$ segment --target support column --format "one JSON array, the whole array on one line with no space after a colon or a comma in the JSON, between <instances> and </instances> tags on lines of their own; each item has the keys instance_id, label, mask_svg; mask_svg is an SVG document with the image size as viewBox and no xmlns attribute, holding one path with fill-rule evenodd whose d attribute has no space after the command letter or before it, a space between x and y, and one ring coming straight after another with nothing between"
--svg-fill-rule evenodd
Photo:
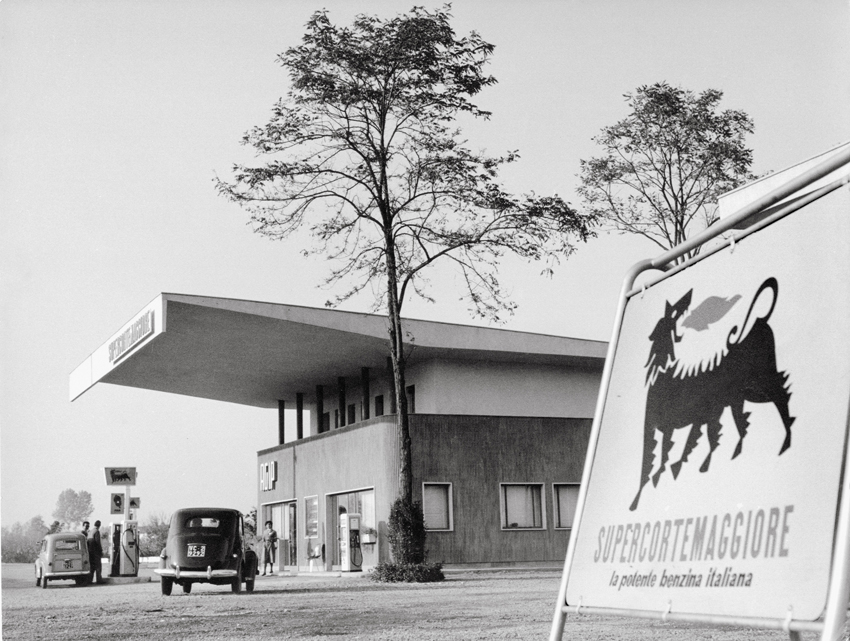
<instances>
[{"instance_id":1,"label":"support column","mask_svg":"<svg viewBox=\"0 0 850 641\"><path fill-rule=\"evenodd\" d=\"M284 416L285 400L278 400L278 433L279 445L283 445L285 441L284 420Z\"/></svg>"},{"instance_id":2,"label":"support column","mask_svg":"<svg viewBox=\"0 0 850 641\"><path fill-rule=\"evenodd\" d=\"M324 393L323 386L317 384L316 389L316 409L317 419L316 423L317 427L317 433L322 433L324 430L323 415L324 417Z\"/></svg>"},{"instance_id":3,"label":"support column","mask_svg":"<svg viewBox=\"0 0 850 641\"><path fill-rule=\"evenodd\" d=\"M303 431L303 412L304 408L303 403L303 393L296 393L296 422L297 434L296 436L297 440L301 440L304 436Z\"/></svg>"},{"instance_id":4,"label":"support column","mask_svg":"<svg viewBox=\"0 0 850 641\"><path fill-rule=\"evenodd\" d=\"M362 407L361 416L361 421L370 418L370 369L367 367L361 367L361 403Z\"/></svg>"},{"instance_id":5,"label":"support column","mask_svg":"<svg viewBox=\"0 0 850 641\"><path fill-rule=\"evenodd\" d=\"M338 377L338 395L339 417L340 417L339 424L341 427L346 425L346 396L345 377Z\"/></svg>"},{"instance_id":6,"label":"support column","mask_svg":"<svg viewBox=\"0 0 850 641\"><path fill-rule=\"evenodd\" d=\"M395 389L395 382L391 357L387 357L386 361L387 363L387 370L390 395L390 414L397 414L397 401Z\"/></svg>"}]
</instances>

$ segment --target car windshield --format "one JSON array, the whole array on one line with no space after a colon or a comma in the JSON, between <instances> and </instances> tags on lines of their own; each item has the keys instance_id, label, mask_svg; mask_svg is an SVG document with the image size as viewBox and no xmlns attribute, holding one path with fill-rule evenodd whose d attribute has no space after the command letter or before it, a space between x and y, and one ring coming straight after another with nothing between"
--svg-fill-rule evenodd
<instances>
[{"instance_id":1,"label":"car windshield","mask_svg":"<svg viewBox=\"0 0 850 641\"><path fill-rule=\"evenodd\" d=\"M78 550L80 549L80 541L75 539L69 540L57 540L55 543L55 548L57 551Z\"/></svg>"}]
</instances>

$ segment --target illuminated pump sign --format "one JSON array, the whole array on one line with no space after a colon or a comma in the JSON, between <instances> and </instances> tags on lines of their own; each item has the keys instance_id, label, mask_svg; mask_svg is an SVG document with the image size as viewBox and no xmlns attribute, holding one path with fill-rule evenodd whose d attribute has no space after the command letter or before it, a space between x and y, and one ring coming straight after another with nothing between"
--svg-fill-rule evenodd
<instances>
[{"instance_id":1,"label":"illuminated pump sign","mask_svg":"<svg viewBox=\"0 0 850 641\"><path fill-rule=\"evenodd\" d=\"M135 320L117 337L108 344L108 352L109 362L113 364L126 354L136 345L154 332L154 310L147 310Z\"/></svg>"},{"instance_id":2,"label":"illuminated pump sign","mask_svg":"<svg viewBox=\"0 0 850 641\"><path fill-rule=\"evenodd\" d=\"M824 206L822 200L802 214L792 214L628 296L610 367L610 380L598 421L598 430L574 545L566 591L567 605L647 611L814 621L825 612L850 407L850 343L847 332L850 304L847 276L850 272L850 219L845 208Z\"/></svg>"},{"instance_id":3,"label":"illuminated pump sign","mask_svg":"<svg viewBox=\"0 0 850 641\"><path fill-rule=\"evenodd\" d=\"M259 467L260 487L261 491L270 491L275 489L277 477L277 462L275 461L265 463L261 463Z\"/></svg>"}]
</instances>

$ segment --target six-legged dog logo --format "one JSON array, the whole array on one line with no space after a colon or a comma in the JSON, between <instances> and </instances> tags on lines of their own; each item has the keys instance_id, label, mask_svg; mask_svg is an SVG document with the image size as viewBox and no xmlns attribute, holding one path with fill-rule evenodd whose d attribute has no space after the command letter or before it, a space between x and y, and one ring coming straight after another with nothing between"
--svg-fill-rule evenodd
<instances>
[{"instance_id":1,"label":"six-legged dog logo","mask_svg":"<svg viewBox=\"0 0 850 641\"><path fill-rule=\"evenodd\" d=\"M701 473L709 470L712 455L718 446L722 424L720 418L726 407L730 407L739 437L732 459L740 455L749 424L749 412L744 412L744 403L773 403L780 414L785 430L785 439L779 451L780 455L791 446L791 427L795 419L789 413L788 374L777 370L773 331L768 322L778 299L778 282L772 277L765 280L757 290L742 322L729 327L730 320L737 315L729 313L741 297L737 295L729 299L711 296L684 317L691 305L692 289L674 304L666 303L665 312L650 335L651 346L646 375L647 392L644 426L642 470L639 489L629 510L636 510L643 489L651 478L655 487L667 464L675 430L691 427L680 459L670 466L674 480L698 443L705 425L710 450L700 468ZM658 444L656 432L661 434L659 466L653 475L654 453Z\"/></svg>"}]
</instances>

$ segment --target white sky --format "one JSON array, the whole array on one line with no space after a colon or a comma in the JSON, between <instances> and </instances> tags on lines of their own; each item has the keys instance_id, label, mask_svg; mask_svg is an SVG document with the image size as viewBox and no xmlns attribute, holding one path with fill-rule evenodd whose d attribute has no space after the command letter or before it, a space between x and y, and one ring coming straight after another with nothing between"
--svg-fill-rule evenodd
<instances>
[{"instance_id":1,"label":"white sky","mask_svg":"<svg viewBox=\"0 0 850 641\"><path fill-rule=\"evenodd\" d=\"M335 23L348 24L356 11L390 16L409 7L399 2L208 1L2 0L0 7L0 253L0 499L3 526L41 515L49 524L59 493L68 487L93 493L95 517L110 522L104 466L137 466L140 478L132 495L142 497L141 519L189 505L224 505L246 511L257 504L256 451L277 444L277 412L101 384L73 403L68 402L68 375L79 363L158 293L169 292L321 306L331 293L316 288L326 270L322 261L304 261L295 242L275 243L251 233L245 212L215 194L212 178L228 176L233 162L251 160L238 141L245 129L266 122L273 102L287 91L287 76L275 62L276 54L299 43L308 15L324 5ZM495 154L518 148L523 160L502 177L513 191L560 195L575 204L579 160L598 153L590 137L627 114L622 94L661 80L697 91L715 87L726 93L721 107L746 110L757 125L748 141L755 154L754 172L780 169L850 139L850 37L847 0L708 0L456 1L452 6L458 35L474 29L497 48L489 70L500 82L480 95L477 103L495 114L488 123L467 130L471 144ZM502 279L520 308L505 328L608 340L622 275L637 260L660 253L648 240L601 234L560 267L553 279L541 278L539 266L506 261ZM434 282L438 305L408 302L407 316L474 324L449 277ZM367 310L369 300L352 301L345 309Z\"/></svg>"}]
</instances>

